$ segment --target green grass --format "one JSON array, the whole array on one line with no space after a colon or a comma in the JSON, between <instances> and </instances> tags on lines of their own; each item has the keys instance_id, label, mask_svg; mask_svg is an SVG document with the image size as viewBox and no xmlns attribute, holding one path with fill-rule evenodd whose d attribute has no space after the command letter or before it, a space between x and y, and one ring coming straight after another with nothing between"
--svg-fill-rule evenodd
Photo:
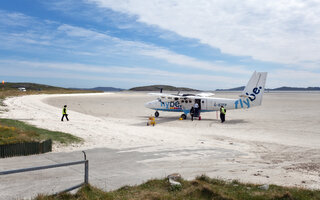
<instances>
[{"instance_id":1,"label":"green grass","mask_svg":"<svg viewBox=\"0 0 320 200\"><path fill-rule=\"evenodd\" d=\"M259 185L251 184L244 184L237 181L229 182L217 179L212 179L203 175L192 181L180 180L183 186L179 189L173 189L169 184L167 179L155 180L151 180L138 186L125 186L117 190L109 192L105 192L95 187L89 185L81 188L76 194L61 194L57 196L51 196L39 195L35 200L51 200L55 199L62 200L97 200L101 199L110 200L212 200L210 199L219 200L320 200L320 190L309 190L300 188L284 187L273 185L272 184L268 190L259 189Z\"/></svg>"},{"instance_id":2,"label":"green grass","mask_svg":"<svg viewBox=\"0 0 320 200\"><path fill-rule=\"evenodd\" d=\"M0 119L0 145L3 144L8 144L22 142L36 141L40 141L50 139L52 139L52 141L57 142L64 144L77 143L82 141L82 139L77 137L70 134L65 133L56 131L51 131L44 129L38 128L20 121L8 119Z\"/></svg>"},{"instance_id":3,"label":"green grass","mask_svg":"<svg viewBox=\"0 0 320 200\"><path fill-rule=\"evenodd\" d=\"M0 119L0 144L8 144L22 142L36 141L40 141L44 140L51 139L55 142L66 144L82 142L82 139L67 133L46 130L32 126L20 121L7 119ZM6 98L10 97L26 95L47 94L62 94L81 93L98 92L100 91L77 90L73 90L62 88L38 84L28 83L6 83L4 88L0 88L0 105L1 107L0 112L6 112L5 106L3 102ZM26 92L22 92L17 89L19 87L24 87L28 88Z\"/></svg>"}]
</instances>

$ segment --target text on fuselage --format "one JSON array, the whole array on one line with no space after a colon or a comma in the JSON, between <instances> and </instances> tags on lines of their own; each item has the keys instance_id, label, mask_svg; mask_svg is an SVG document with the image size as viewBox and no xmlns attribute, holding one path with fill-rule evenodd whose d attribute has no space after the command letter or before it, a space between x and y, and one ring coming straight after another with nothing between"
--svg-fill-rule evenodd
<instances>
[{"instance_id":1,"label":"text on fuselage","mask_svg":"<svg viewBox=\"0 0 320 200\"><path fill-rule=\"evenodd\" d=\"M161 100L161 107L163 107L167 109L180 109L182 108L179 102L178 101L172 102L174 101L170 102L162 102Z\"/></svg>"}]
</instances>

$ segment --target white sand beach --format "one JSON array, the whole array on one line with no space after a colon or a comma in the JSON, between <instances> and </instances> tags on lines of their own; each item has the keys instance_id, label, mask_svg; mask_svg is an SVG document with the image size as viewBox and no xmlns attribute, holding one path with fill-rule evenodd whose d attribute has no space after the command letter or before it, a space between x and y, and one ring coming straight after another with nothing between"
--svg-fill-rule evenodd
<instances>
[{"instance_id":1,"label":"white sand beach","mask_svg":"<svg viewBox=\"0 0 320 200\"><path fill-rule=\"evenodd\" d=\"M150 172L156 166L166 168L166 165L175 167L175 171L180 173L186 178L193 178L197 175L206 174L212 177L219 177L225 179L238 179L245 182L276 184L290 186L299 186L316 189L320 189L320 111L319 107L320 93L265 93L262 106L246 110L228 110L225 123L221 124L215 113L202 113L202 121L179 120L180 113L173 113L161 112L155 127L146 126L149 116L155 112L144 107L144 103L155 98L142 92L121 92L119 93L87 94L57 95L38 95L9 98L5 101L8 111L1 114L2 117L20 120L42 128L70 133L84 139L85 143L68 146L55 145L53 152L67 152L87 149L106 148L119 150L123 152L151 152L157 156L135 161L150 165ZM68 105L69 121L60 122L62 110L64 104ZM237 98L238 93L216 93L217 97Z\"/></svg>"}]
</instances>

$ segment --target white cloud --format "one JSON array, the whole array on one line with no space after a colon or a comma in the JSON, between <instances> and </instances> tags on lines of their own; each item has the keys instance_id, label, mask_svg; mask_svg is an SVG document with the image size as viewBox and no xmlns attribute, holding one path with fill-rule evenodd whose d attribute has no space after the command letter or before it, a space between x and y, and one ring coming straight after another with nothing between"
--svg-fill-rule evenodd
<instances>
[{"instance_id":1,"label":"white cloud","mask_svg":"<svg viewBox=\"0 0 320 200\"><path fill-rule=\"evenodd\" d=\"M37 23L37 26L31 27L25 32L7 34L9 33L0 32L0 37L2 34L2 38L6 38L6 41L3 41L5 47L15 49L24 49L30 51L27 47L30 46L33 51L36 49L43 53L41 46L50 46L53 48L57 48L61 51L65 51L68 53L76 54L86 56L99 56L110 55L133 56L131 55L145 56L163 60L174 65L181 68L185 67L206 70L216 72L225 72L235 74L249 74L252 72L245 69L247 68L243 66L230 66L206 61L202 61L198 59L173 52L167 49L143 42L126 40L111 36L104 32L100 32L96 30L73 26L66 24L60 24L49 21L50 22ZM38 45L37 48L33 45ZM153 66L154 69L157 66Z\"/></svg>"},{"instance_id":2,"label":"white cloud","mask_svg":"<svg viewBox=\"0 0 320 200\"><path fill-rule=\"evenodd\" d=\"M320 44L320 23L319 19L320 5L319 1L309 0L273 0L269 1L257 0L245 0L241 1L235 0L192 0L188 1L172 0L151 0L147 1L137 0L128 0L124 1L110 0L86 0L95 3L101 7L110 8L116 11L136 16L140 22L152 25L156 25L164 29L172 31L182 36L186 37L199 39L203 43L221 49L222 52L235 55L250 56L259 60L283 63L298 64L305 61L315 61L319 60Z\"/></svg>"},{"instance_id":3,"label":"white cloud","mask_svg":"<svg viewBox=\"0 0 320 200\"><path fill-rule=\"evenodd\" d=\"M156 58L163 59L170 63L176 64L182 66L197 69L201 69L211 71L232 73L239 74L250 74L253 72L244 68L246 67L240 67L226 66L210 63L212 62L203 61L187 56L180 54L175 53L167 50L158 48L159 49L147 50L143 50L140 52L144 55L151 56Z\"/></svg>"},{"instance_id":4,"label":"white cloud","mask_svg":"<svg viewBox=\"0 0 320 200\"><path fill-rule=\"evenodd\" d=\"M268 86L272 88L281 86L302 87L307 87L311 86L315 87L319 87L320 79L320 73L311 72L300 70L291 70L281 69L273 72L268 75L269 80L268 81Z\"/></svg>"},{"instance_id":5,"label":"white cloud","mask_svg":"<svg viewBox=\"0 0 320 200\"><path fill-rule=\"evenodd\" d=\"M87 39L100 40L108 40L112 38L106 34L100 33L96 31L94 31L87 29L79 27L69 25L65 24L58 26L57 30L67 34L68 36L75 37L83 37Z\"/></svg>"},{"instance_id":6,"label":"white cloud","mask_svg":"<svg viewBox=\"0 0 320 200\"><path fill-rule=\"evenodd\" d=\"M0 26L19 26L26 27L31 25L35 23L37 22L33 19L34 18L28 16L21 13L15 12L9 12L1 10L0 11Z\"/></svg>"},{"instance_id":7,"label":"white cloud","mask_svg":"<svg viewBox=\"0 0 320 200\"><path fill-rule=\"evenodd\" d=\"M219 87L225 87L239 86L236 84L245 84L245 80L241 78L233 78L225 76L221 76L193 73L195 74L177 73L169 72L164 70L160 70L141 67L131 68L133 67L111 66L103 66L89 65L74 63L41 62L10 60L0 60L0 69L11 69L9 70L3 70L2 76L23 76L24 73L26 77L34 77L67 78L93 80L111 80L129 82L156 84L173 84L183 86L183 85L196 86L201 89L213 89ZM143 75L143 79L136 78ZM49 73L48 70L51 70ZM55 70L53 73L52 70Z\"/></svg>"}]
</instances>

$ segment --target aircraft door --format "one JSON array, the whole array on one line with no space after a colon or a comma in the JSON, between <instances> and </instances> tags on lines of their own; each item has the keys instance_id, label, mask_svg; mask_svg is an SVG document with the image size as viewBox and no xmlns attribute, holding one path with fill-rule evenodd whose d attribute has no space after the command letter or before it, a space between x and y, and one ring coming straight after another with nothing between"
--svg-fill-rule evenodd
<instances>
[{"instance_id":1,"label":"aircraft door","mask_svg":"<svg viewBox=\"0 0 320 200\"><path fill-rule=\"evenodd\" d=\"M201 99L195 99L195 104L196 102L199 106L199 110L204 109L202 107L203 105Z\"/></svg>"}]
</instances>

